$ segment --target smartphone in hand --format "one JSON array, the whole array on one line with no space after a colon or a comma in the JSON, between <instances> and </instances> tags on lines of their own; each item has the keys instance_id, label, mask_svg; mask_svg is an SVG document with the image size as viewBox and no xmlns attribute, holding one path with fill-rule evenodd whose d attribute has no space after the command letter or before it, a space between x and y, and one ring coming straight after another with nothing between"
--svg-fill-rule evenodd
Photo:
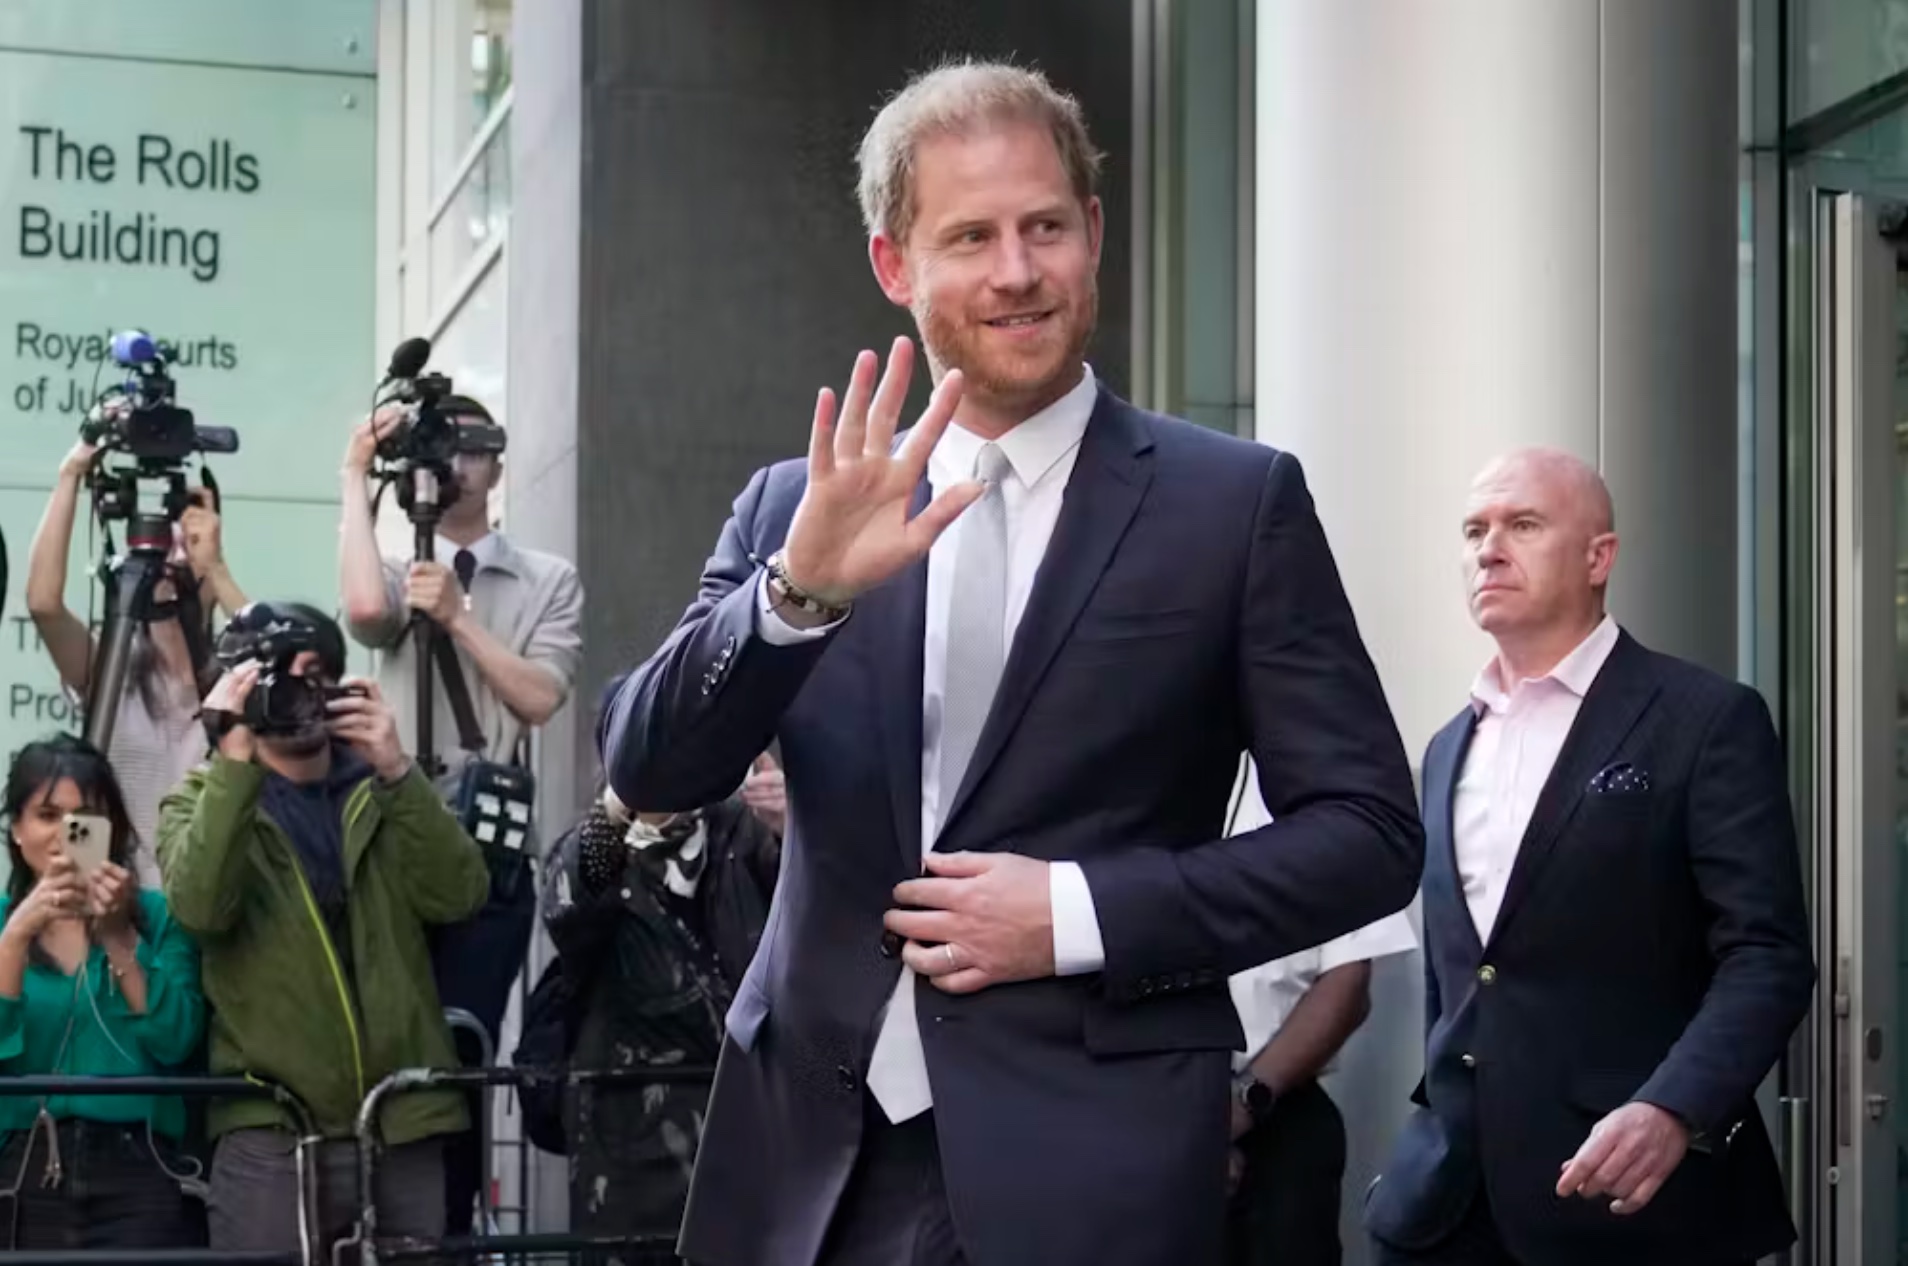
<instances>
[{"instance_id":1,"label":"smartphone in hand","mask_svg":"<svg viewBox=\"0 0 1908 1266\"><path fill-rule=\"evenodd\" d=\"M111 821L104 816L91 814L66 814L63 820L64 851L74 862L82 877L88 878L108 861L112 835Z\"/></svg>"}]
</instances>

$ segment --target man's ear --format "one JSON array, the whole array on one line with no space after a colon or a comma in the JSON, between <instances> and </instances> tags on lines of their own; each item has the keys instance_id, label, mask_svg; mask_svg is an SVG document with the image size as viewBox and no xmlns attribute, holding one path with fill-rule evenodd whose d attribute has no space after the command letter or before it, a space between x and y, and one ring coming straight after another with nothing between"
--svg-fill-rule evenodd
<instances>
[{"instance_id":1,"label":"man's ear","mask_svg":"<svg viewBox=\"0 0 1908 1266\"><path fill-rule=\"evenodd\" d=\"M1593 587L1603 587L1607 584L1618 554L1619 542L1616 533L1608 532L1593 537L1590 545L1589 560L1590 582Z\"/></svg>"},{"instance_id":2,"label":"man's ear","mask_svg":"<svg viewBox=\"0 0 1908 1266\"><path fill-rule=\"evenodd\" d=\"M883 231L871 235L869 242L869 257L876 279L882 290L892 303L904 308L912 307L913 290L905 249Z\"/></svg>"}]
</instances>

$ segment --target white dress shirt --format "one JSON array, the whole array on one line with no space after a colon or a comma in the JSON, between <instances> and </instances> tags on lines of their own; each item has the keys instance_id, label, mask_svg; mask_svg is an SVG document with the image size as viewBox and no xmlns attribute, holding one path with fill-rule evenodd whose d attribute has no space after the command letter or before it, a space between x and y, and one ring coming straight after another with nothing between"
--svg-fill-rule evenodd
<instances>
[{"instance_id":1,"label":"white dress shirt","mask_svg":"<svg viewBox=\"0 0 1908 1266\"><path fill-rule=\"evenodd\" d=\"M479 570L497 565L502 547L502 539L494 532L489 532L468 546L461 546L440 533L435 535L434 548L435 561L454 570L454 559L459 550L467 549L471 552ZM400 560L408 571L409 560Z\"/></svg>"},{"instance_id":2,"label":"white dress shirt","mask_svg":"<svg viewBox=\"0 0 1908 1266\"><path fill-rule=\"evenodd\" d=\"M1059 400L994 441L1013 468L998 490L1004 499L1008 569L1004 645L1011 646L1059 515L1064 496L1097 396L1096 380L1089 366L1078 384ZM923 846L931 848L956 789L940 787L942 712L953 571L963 525L958 518L932 546L928 558L925 616L921 805ZM884 1016L868 1080L890 1119L901 1122L928 1109L932 1104L915 1016L912 972L903 972ZM1104 946L1090 890L1077 863L1053 862L1049 871L1056 974L1094 972L1104 965ZM957 425L948 428L930 458L928 476L933 495L972 477L976 456L988 440ZM757 632L774 645L822 636L829 629L796 630L771 608L765 577L757 589Z\"/></svg>"},{"instance_id":3,"label":"white dress shirt","mask_svg":"<svg viewBox=\"0 0 1908 1266\"><path fill-rule=\"evenodd\" d=\"M1263 1051L1319 976L1343 965L1412 951L1419 940L1406 910L1400 910L1330 941L1233 975L1228 986L1245 1035L1245 1050L1233 1053L1233 1070L1241 1071ZM1234 786L1241 809L1228 834L1242 834L1272 822L1260 796L1253 762L1243 761L1243 786ZM1321 1075L1332 1070L1335 1058L1321 1069Z\"/></svg>"},{"instance_id":4,"label":"white dress shirt","mask_svg":"<svg viewBox=\"0 0 1908 1266\"><path fill-rule=\"evenodd\" d=\"M1453 815L1455 861L1465 899L1481 941L1489 941L1513 866L1538 799L1587 693L1617 642L1619 627L1607 615L1594 631L1544 677L1525 679L1507 689L1501 679L1500 661L1495 657L1480 671L1473 685L1471 704L1479 719L1457 783Z\"/></svg>"}]
</instances>

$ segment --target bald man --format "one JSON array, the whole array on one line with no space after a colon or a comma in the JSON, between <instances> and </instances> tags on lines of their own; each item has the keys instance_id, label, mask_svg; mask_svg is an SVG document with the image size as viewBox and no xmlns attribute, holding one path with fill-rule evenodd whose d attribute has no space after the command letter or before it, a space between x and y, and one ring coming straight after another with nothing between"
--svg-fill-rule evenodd
<instances>
[{"instance_id":1,"label":"bald man","mask_svg":"<svg viewBox=\"0 0 1908 1266\"><path fill-rule=\"evenodd\" d=\"M1753 1097L1808 1009L1815 978L1782 753L1764 702L1749 688L1641 646L1605 613L1605 591L1619 551L1610 497L1597 472L1565 453L1530 449L1494 461L1473 483L1462 522L1463 570L1471 615L1497 646L1462 711L1431 740L1422 768L1427 857L1422 889L1427 993L1426 1071L1387 1170L1368 1193L1365 1218L1381 1263L1421 1266L1671 1266L1750 1262L1795 1240L1777 1164Z\"/></svg>"}]
</instances>

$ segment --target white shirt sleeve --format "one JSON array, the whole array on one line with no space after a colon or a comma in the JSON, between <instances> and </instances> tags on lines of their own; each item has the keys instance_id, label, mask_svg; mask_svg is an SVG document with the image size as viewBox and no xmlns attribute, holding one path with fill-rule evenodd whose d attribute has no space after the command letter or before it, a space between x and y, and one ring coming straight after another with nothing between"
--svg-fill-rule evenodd
<instances>
[{"instance_id":1,"label":"white shirt sleeve","mask_svg":"<svg viewBox=\"0 0 1908 1266\"><path fill-rule=\"evenodd\" d=\"M844 621L840 620L812 628L798 628L787 621L774 608L768 589L768 575L764 572L758 578L755 627L757 634L772 645L791 646L822 637L839 626Z\"/></svg>"},{"instance_id":2,"label":"white shirt sleeve","mask_svg":"<svg viewBox=\"0 0 1908 1266\"><path fill-rule=\"evenodd\" d=\"M1416 949L1419 941L1406 908L1337 938L1320 947L1319 973L1351 963L1371 960Z\"/></svg>"},{"instance_id":3,"label":"white shirt sleeve","mask_svg":"<svg viewBox=\"0 0 1908 1266\"><path fill-rule=\"evenodd\" d=\"M1056 976L1083 974L1101 970L1105 961L1104 945L1090 888L1079 865L1073 862L1050 863L1050 903Z\"/></svg>"}]
</instances>

